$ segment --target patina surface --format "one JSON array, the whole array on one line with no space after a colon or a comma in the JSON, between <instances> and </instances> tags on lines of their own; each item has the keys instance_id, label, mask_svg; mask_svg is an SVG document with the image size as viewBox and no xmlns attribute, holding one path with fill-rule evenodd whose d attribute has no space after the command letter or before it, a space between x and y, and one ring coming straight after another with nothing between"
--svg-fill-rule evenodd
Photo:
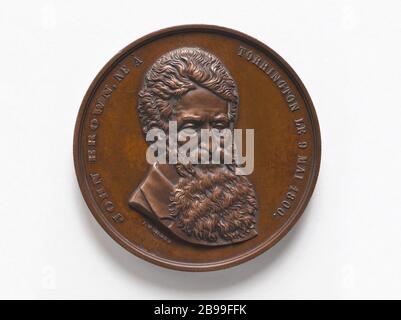
<instances>
[{"instance_id":1,"label":"patina surface","mask_svg":"<svg viewBox=\"0 0 401 320\"><path fill-rule=\"evenodd\" d=\"M77 176L82 193L93 215L111 237L132 253L149 261L165 267L188 271L207 271L229 267L250 259L270 248L288 232L303 212L315 186L320 164L320 137L319 126L311 99L297 75L279 55L260 42L239 32L221 27L201 25L185 25L162 30L143 37L120 51L101 71L91 85L82 103L77 120L74 141L74 157ZM205 169L165 164L150 166L145 156L148 145L145 140L145 134L152 126L166 129L165 122L173 118L182 126L254 129L255 146L253 174L246 176L236 176L228 165ZM174 59L188 62L187 66L179 66L177 70L185 70L179 76L168 66L177 65ZM196 117L196 122L187 120Z\"/></svg>"}]
</instances>

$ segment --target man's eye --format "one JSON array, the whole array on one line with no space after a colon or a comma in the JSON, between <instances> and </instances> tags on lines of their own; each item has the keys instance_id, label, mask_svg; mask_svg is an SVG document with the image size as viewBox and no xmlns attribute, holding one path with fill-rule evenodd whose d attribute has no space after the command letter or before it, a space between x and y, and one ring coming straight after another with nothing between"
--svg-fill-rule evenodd
<instances>
[{"instance_id":1,"label":"man's eye","mask_svg":"<svg viewBox=\"0 0 401 320\"><path fill-rule=\"evenodd\" d=\"M227 128L227 124L224 122L215 122L214 124L213 122L213 127L217 129L222 129Z\"/></svg>"},{"instance_id":2,"label":"man's eye","mask_svg":"<svg viewBox=\"0 0 401 320\"><path fill-rule=\"evenodd\" d=\"M190 122L183 124L181 128L182 129L195 129L197 127L196 123Z\"/></svg>"}]
</instances>

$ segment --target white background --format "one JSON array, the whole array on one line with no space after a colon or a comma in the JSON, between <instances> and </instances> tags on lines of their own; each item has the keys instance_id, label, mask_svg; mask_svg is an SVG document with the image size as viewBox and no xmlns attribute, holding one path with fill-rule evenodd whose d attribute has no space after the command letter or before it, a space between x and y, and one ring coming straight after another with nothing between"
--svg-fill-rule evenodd
<instances>
[{"instance_id":1,"label":"white background","mask_svg":"<svg viewBox=\"0 0 401 320\"><path fill-rule=\"evenodd\" d=\"M401 1L181 1L81 1L9 1L1 4L0 15L0 122L1 159L0 200L0 298L171 298L226 298L401 298L401 100L400 96L401 74ZM214 24L236 29L257 38L278 52L298 73L313 99L320 122L322 137L322 164L316 190L304 215L287 237L265 254L238 267L212 273L185 273L156 267L128 253L107 236L91 215L80 193L73 166L72 149L73 128L81 101L94 76L112 56L129 43L146 34L165 27L189 23Z\"/></svg>"}]
</instances>

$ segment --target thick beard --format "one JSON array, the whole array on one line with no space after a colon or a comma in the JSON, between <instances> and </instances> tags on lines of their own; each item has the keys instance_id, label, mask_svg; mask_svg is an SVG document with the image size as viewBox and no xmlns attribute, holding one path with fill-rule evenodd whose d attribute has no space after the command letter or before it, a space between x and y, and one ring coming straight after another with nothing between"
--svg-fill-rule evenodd
<instances>
[{"instance_id":1,"label":"thick beard","mask_svg":"<svg viewBox=\"0 0 401 320\"><path fill-rule=\"evenodd\" d=\"M176 220L178 227L189 236L203 241L215 242L220 238L230 241L246 237L255 226L256 222L257 203L255 191L249 180L244 176L235 175L234 166L230 165L186 165L178 164L176 168L180 178L170 196L170 213Z\"/></svg>"}]
</instances>

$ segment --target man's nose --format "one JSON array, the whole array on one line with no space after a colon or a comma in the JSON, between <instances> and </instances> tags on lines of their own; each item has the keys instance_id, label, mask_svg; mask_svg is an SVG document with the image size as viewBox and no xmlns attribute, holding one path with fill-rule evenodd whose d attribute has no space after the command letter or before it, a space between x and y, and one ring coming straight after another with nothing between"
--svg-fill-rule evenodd
<instances>
[{"instance_id":1,"label":"man's nose","mask_svg":"<svg viewBox=\"0 0 401 320\"><path fill-rule=\"evenodd\" d=\"M213 153L217 146L215 141L213 141L213 136L211 133L211 131L213 128L212 124L208 122L206 122L203 124L201 129L205 129L208 130L207 137L207 139L206 140L204 135L202 138L203 138L200 145L203 149L205 149L209 151L209 153Z\"/></svg>"},{"instance_id":2,"label":"man's nose","mask_svg":"<svg viewBox=\"0 0 401 320\"><path fill-rule=\"evenodd\" d=\"M211 130L213 128L212 124L206 121L205 121L202 126L202 130L203 129Z\"/></svg>"}]
</instances>

